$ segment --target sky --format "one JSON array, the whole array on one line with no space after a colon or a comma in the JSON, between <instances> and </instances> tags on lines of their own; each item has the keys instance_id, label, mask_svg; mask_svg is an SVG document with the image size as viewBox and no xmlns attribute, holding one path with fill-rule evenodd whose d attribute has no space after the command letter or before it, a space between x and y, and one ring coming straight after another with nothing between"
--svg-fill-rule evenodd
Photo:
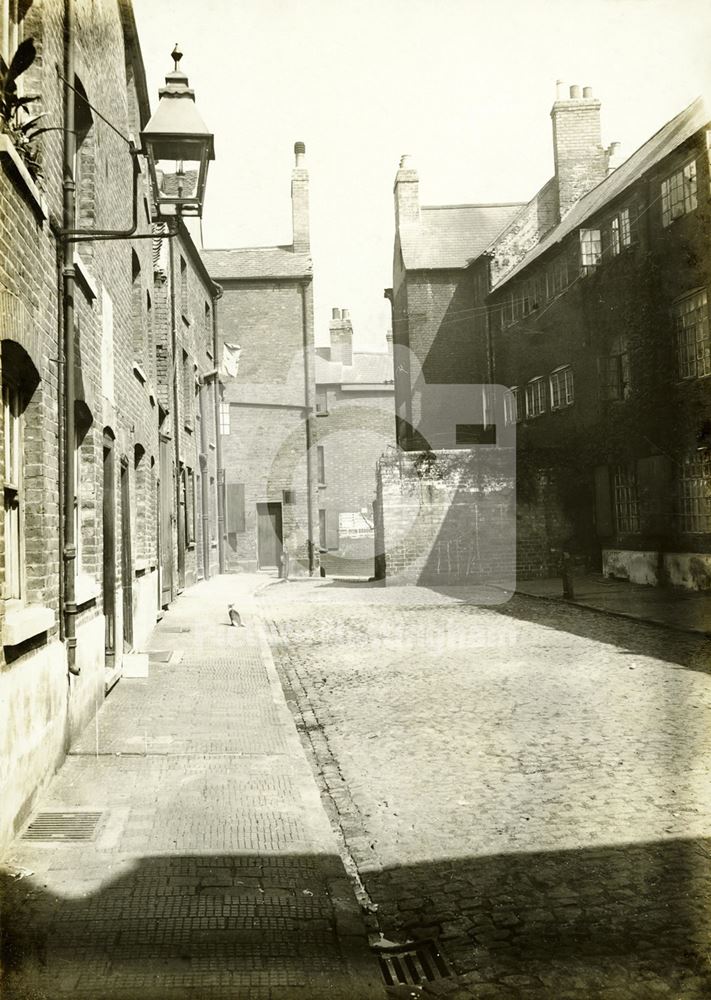
<instances>
[{"instance_id":1,"label":"sky","mask_svg":"<svg viewBox=\"0 0 711 1000\"><path fill-rule=\"evenodd\" d=\"M602 142L620 141L624 158L699 94L711 95L711 3L707 0L313 0L133 0L153 108L165 73L172 68L170 53L177 40L202 116L215 135L216 160L210 167L203 224L205 247L261 246L291 243L290 183L294 141L305 141L310 183L316 341L326 343L332 306L351 309L356 349L384 350L390 318L383 290L392 284L393 184L400 156L409 152L419 173L421 204L527 201L553 173L550 112L557 80L591 87L602 102Z\"/></svg>"}]
</instances>

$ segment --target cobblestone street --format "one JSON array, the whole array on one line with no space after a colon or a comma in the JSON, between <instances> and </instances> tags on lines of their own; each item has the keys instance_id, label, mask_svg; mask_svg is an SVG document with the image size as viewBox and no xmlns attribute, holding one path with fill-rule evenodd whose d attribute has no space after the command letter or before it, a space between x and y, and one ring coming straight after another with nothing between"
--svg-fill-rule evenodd
<instances>
[{"instance_id":1,"label":"cobblestone street","mask_svg":"<svg viewBox=\"0 0 711 1000\"><path fill-rule=\"evenodd\" d=\"M271 585L260 598L288 699L362 883L364 906L377 905L377 928L391 941L438 937L454 974L408 991L484 1000L645 1000L657 996L701 1000L711 995L709 968L711 784L708 771L711 699L709 641L704 638L521 596L496 607L472 607L463 594L324 580Z\"/></svg>"}]
</instances>

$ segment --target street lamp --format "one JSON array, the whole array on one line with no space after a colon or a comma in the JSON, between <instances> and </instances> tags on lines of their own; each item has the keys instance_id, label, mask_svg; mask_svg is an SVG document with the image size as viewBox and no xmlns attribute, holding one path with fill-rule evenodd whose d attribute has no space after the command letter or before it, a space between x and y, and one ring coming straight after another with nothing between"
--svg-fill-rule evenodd
<instances>
[{"instance_id":1,"label":"street lamp","mask_svg":"<svg viewBox=\"0 0 711 1000\"><path fill-rule=\"evenodd\" d=\"M155 112L141 133L142 153L147 157L149 174L157 220L178 216L201 216L209 161L214 159L214 136L208 130L195 105L194 92L188 85L188 77L178 69L182 54L176 45L171 55L174 61L174 70L166 76L166 86L159 91L160 100Z\"/></svg>"}]
</instances>

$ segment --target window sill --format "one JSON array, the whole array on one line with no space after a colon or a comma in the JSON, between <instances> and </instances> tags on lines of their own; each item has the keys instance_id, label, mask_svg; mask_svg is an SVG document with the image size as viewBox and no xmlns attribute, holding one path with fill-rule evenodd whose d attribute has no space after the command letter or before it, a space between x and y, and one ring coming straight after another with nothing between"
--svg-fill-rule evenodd
<instances>
[{"instance_id":1,"label":"window sill","mask_svg":"<svg viewBox=\"0 0 711 1000\"><path fill-rule=\"evenodd\" d=\"M49 218L49 211L46 200L35 183L9 137L5 135L0 135L0 155L9 161L29 198L33 211L44 221Z\"/></svg>"},{"instance_id":2,"label":"window sill","mask_svg":"<svg viewBox=\"0 0 711 1000\"><path fill-rule=\"evenodd\" d=\"M141 384L147 384L147 376L141 365L137 362L134 362L133 366L133 370L134 374Z\"/></svg>"},{"instance_id":3,"label":"window sill","mask_svg":"<svg viewBox=\"0 0 711 1000\"><path fill-rule=\"evenodd\" d=\"M22 606L6 611L3 626L3 646L14 646L51 629L55 624L55 612L50 608L42 606Z\"/></svg>"},{"instance_id":4,"label":"window sill","mask_svg":"<svg viewBox=\"0 0 711 1000\"><path fill-rule=\"evenodd\" d=\"M97 285L88 269L77 252L73 256L73 263L76 275L80 283L85 294L89 300L96 300L99 294Z\"/></svg>"},{"instance_id":5,"label":"window sill","mask_svg":"<svg viewBox=\"0 0 711 1000\"><path fill-rule=\"evenodd\" d=\"M77 606L81 606L97 599L101 592L101 588L97 580L86 574L80 574L76 576L75 587L75 602Z\"/></svg>"}]
</instances>

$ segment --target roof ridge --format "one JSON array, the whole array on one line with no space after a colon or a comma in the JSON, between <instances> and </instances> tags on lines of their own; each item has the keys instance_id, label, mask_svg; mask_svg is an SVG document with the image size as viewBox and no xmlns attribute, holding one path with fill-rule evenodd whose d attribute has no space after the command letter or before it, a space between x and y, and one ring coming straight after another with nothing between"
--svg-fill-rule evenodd
<instances>
[{"instance_id":1,"label":"roof ridge","mask_svg":"<svg viewBox=\"0 0 711 1000\"><path fill-rule=\"evenodd\" d=\"M233 247L216 247L202 248L202 252L218 252L223 253L230 252L239 253L250 252L258 250L281 250L294 253L297 255L305 255L307 254L296 253L293 248L293 245L265 245L263 246Z\"/></svg>"},{"instance_id":2,"label":"roof ridge","mask_svg":"<svg viewBox=\"0 0 711 1000\"><path fill-rule=\"evenodd\" d=\"M422 205L420 210L434 210L464 208L503 208L525 206L528 202L516 201L510 202L478 203L462 203L438 205Z\"/></svg>"}]
</instances>

